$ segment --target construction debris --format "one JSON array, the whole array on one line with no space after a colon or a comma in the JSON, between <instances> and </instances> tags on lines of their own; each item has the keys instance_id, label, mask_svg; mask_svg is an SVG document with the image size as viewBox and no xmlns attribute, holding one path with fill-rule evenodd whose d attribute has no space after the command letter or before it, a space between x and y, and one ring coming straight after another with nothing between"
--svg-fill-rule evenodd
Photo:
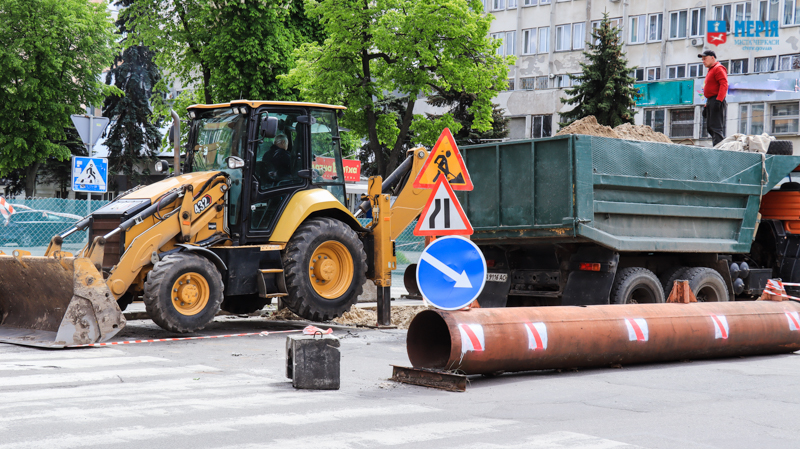
<instances>
[{"instance_id":1,"label":"construction debris","mask_svg":"<svg viewBox=\"0 0 800 449\"><path fill-rule=\"evenodd\" d=\"M363 308L361 307L353 307L341 316L331 321L341 325L368 326L374 326L377 322L377 312L376 307ZM424 310L429 310L428 306L394 306L391 310L391 324L399 329L408 329L409 324L418 313ZM303 318L286 309L280 309L265 318L268 320L293 321L307 321Z\"/></svg>"},{"instance_id":2,"label":"construction debris","mask_svg":"<svg viewBox=\"0 0 800 449\"><path fill-rule=\"evenodd\" d=\"M588 116L572 123L558 132L556 136L572 134L578 134L623 139L628 140L673 143L665 134L653 131L651 127L646 125L633 125L626 123L613 128L599 124L594 116Z\"/></svg>"}]
</instances>

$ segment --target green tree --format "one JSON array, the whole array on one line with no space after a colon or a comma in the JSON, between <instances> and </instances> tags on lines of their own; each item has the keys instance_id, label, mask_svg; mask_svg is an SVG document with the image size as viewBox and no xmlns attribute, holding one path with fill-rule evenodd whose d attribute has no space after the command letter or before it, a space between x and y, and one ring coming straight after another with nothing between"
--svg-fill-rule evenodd
<instances>
[{"instance_id":1,"label":"green tree","mask_svg":"<svg viewBox=\"0 0 800 449\"><path fill-rule=\"evenodd\" d=\"M103 115L111 119L111 124L107 132L106 144L109 150L109 175L126 175L132 185L140 184L140 176L149 174L150 163L155 161L162 139L157 120L154 124L150 101L154 92L154 88L162 76L153 61L153 52L147 47L140 45L127 46L116 58L106 77L106 83L116 85L125 95L107 97L103 109ZM116 24L123 39L127 39L130 31L128 24L129 16L123 13ZM130 7L134 0L119 0L116 5L126 8ZM111 186L116 187L115 178L109 177ZM142 163L145 168L140 172Z\"/></svg>"},{"instance_id":2,"label":"green tree","mask_svg":"<svg viewBox=\"0 0 800 449\"><path fill-rule=\"evenodd\" d=\"M137 0L121 14L128 19L134 37L128 45L145 45L155 53L155 62L169 79L164 81L180 80L184 85L200 88L206 103L226 102L232 99L293 99L294 93L278 83L277 76L286 72L294 65L293 50L303 43L320 39L319 27L306 17L302 2L287 0Z\"/></svg>"},{"instance_id":3,"label":"green tree","mask_svg":"<svg viewBox=\"0 0 800 449\"><path fill-rule=\"evenodd\" d=\"M470 145L479 143L484 140L499 139L506 137L509 133L508 127L509 119L503 116L503 110L496 104L492 104L492 127L484 131L473 129L474 115L468 111L475 99L475 95L462 92L449 91L429 96L426 101L433 106L440 107L449 107L448 111L461 126L460 131L452 133L457 145ZM428 114L429 118L436 120L440 115Z\"/></svg>"},{"instance_id":4,"label":"green tree","mask_svg":"<svg viewBox=\"0 0 800 449\"><path fill-rule=\"evenodd\" d=\"M635 79L630 75L637 67L628 67L622 48L620 28L612 27L606 12L599 26L592 34L592 38L588 44L588 50L583 52L588 62L581 63L582 73L572 77L581 84L564 91L570 98L562 98L560 102L571 105L578 105L570 111L560 114L562 121L559 125L563 127L574 121L590 115L594 116L600 124L613 127L626 123L634 124L634 112L635 100L640 95L633 86Z\"/></svg>"},{"instance_id":5,"label":"green tree","mask_svg":"<svg viewBox=\"0 0 800 449\"><path fill-rule=\"evenodd\" d=\"M32 196L39 164L51 157L62 160L70 156L70 150L61 143L66 140L65 129L72 126L69 115L82 112L82 105L99 105L105 95L113 91L97 78L114 57L114 39L113 28L104 6L90 3L85 0L3 0L0 4L0 110L0 175L5 175L16 169L25 169L25 193Z\"/></svg>"},{"instance_id":6,"label":"green tree","mask_svg":"<svg viewBox=\"0 0 800 449\"><path fill-rule=\"evenodd\" d=\"M72 174L71 159L66 159L62 160L52 155L41 165L37 175L37 181L46 184L56 186L59 193L59 198L66 198L69 193ZM73 125L65 129L65 140L59 143L67 148L73 156L88 156L87 148L83 143L77 131Z\"/></svg>"},{"instance_id":7,"label":"green tree","mask_svg":"<svg viewBox=\"0 0 800 449\"><path fill-rule=\"evenodd\" d=\"M474 94L476 99L468 109L475 116L473 127L481 132L491 128L492 107L491 99L507 83L508 65L514 61L513 57L503 58L495 53L500 43L488 37L489 25L494 16L484 14L482 3L477 0L324 0L312 1L307 2L308 13L321 21L326 37L323 44L307 44L296 51L297 65L284 79L287 86L299 89L305 100L347 105L342 124L367 139L368 156L377 166L377 173L385 176L395 168L411 133L416 133L422 144L434 144L430 137L447 126L457 133L458 124L449 113L433 122L420 114L412 113L419 97L454 90ZM406 99L400 112L377 104L389 96Z\"/></svg>"}]
</instances>

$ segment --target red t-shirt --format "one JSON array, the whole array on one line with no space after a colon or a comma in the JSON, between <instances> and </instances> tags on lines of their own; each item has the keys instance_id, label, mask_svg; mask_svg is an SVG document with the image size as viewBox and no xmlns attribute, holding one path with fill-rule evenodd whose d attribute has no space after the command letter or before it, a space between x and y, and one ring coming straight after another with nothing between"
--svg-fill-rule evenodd
<instances>
[{"instance_id":1,"label":"red t-shirt","mask_svg":"<svg viewBox=\"0 0 800 449\"><path fill-rule=\"evenodd\" d=\"M704 91L704 95L707 99L716 96L719 101L724 101L727 94L728 89L727 70L721 63L717 62L708 72L705 79Z\"/></svg>"}]
</instances>

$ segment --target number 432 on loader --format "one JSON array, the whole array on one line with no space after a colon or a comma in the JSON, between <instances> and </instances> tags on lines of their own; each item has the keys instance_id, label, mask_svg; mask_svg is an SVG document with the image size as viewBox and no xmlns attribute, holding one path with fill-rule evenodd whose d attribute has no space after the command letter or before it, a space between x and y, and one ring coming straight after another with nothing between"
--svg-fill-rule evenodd
<instances>
[{"instance_id":1,"label":"number 432 on loader","mask_svg":"<svg viewBox=\"0 0 800 449\"><path fill-rule=\"evenodd\" d=\"M190 126L182 173L177 144L173 175L157 183L132 189L77 223L72 229L53 237L43 257L20 251L0 256L0 341L46 347L59 347L107 341L126 325L121 311L136 298L142 297L149 317L166 330L180 333L195 332L211 322L220 309L235 313L252 313L278 297L293 312L309 320L327 320L340 316L355 303L367 278L375 281L380 296L389 294L391 271L395 267L394 240L420 212L432 191L411 188L429 153L421 148L409 151L407 159L386 179L370 178L368 197L359 207L373 210L373 221L364 228L344 204L346 198L338 126L343 107L320 104L238 100L227 104L189 106ZM64 237L88 228L91 241L75 256L61 250ZM156 170L165 171L167 164L160 161Z\"/></svg>"}]
</instances>

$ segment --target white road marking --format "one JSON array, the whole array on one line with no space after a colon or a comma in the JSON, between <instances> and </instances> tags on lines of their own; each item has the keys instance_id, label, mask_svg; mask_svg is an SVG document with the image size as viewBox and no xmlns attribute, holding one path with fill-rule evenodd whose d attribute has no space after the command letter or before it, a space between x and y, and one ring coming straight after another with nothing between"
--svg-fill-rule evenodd
<instances>
[{"instance_id":1,"label":"white road marking","mask_svg":"<svg viewBox=\"0 0 800 449\"><path fill-rule=\"evenodd\" d=\"M124 351L110 348L93 348L88 350L61 350L57 351L49 350L36 350L20 352L4 352L0 351L0 362L5 362L19 360L41 360L72 359L98 358L127 355Z\"/></svg>"},{"instance_id":2,"label":"white road marking","mask_svg":"<svg viewBox=\"0 0 800 449\"><path fill-rule=\"evenodd\" d=\"M381 416L417 415L441 410L422 406L401 404L385 407L372 407L319 411L304 413L277 413L219 419L212 422L185 422L178 426L172 424L158 427L135 426L118 428L107 428L88 434L77 434L73 432L42 439L33 439L29 436L22 436L25 441L0 444L0 449L37 449L41 448L56 449L82 448L92 446L109 447L113 445L154 440L167 440L176 436L196 437L205 434L216 434L224 432L238 432L258 426L262 429L272 426L299 426L353 419L370 418Z\"/></svg>"},{"instance_id":3,"label":"white road marking","mask_svg":"<svg viewBox=\"0 0 800 449\"><path fill-rule=\"evenodd\" d=\"M84 359L44 360L35 360L8 362L4 362L0 363L0 371L15 371L55 369L82 369L117 366L141 363L158 362L170 361L159 357L144 356L124 357L89 358Z\"/></svg>"},{"instance_id":4,"label":"white road marking","mask_svg":"<svg viewBox=\"0 0 800 449\"><path fill-rule=\"evenodd\" d=\"M617 448L634 449L638 447L625 443L596 437L584 434L566 431L558 431L528 437L517 443L477 443L469 445L461 445L455 446L459 449L575 449L610 449Z\"/></svg>"},{"instance_id":5,"label":"white road marking","mask_svg":"<svg viewBox=\"0 0 800 449\"><path fill-rule=\"evenodd\" d=\"M193 365L189 366L173 368L149 368L135 369L78 373L68 373L46 374L12 377L5 377L0 380L0 389L4 388L31 385L57 384L94 382L112 379L130 379L143 377L184 375L188 373L213 372L221 371L220 369L203 365Z\"/></svg>"}]
</instances>

